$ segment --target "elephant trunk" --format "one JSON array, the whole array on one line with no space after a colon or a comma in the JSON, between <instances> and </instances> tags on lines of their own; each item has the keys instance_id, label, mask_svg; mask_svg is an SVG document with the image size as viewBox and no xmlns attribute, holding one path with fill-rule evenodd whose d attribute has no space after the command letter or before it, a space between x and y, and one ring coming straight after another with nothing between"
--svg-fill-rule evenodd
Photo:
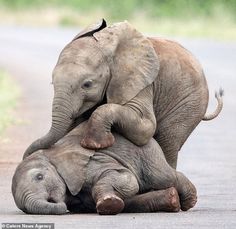
<instances>
[{"instance_id":1,"label":"elephant trunk","mask_svg":"<svg viewBox=\"0 0 236 229\"><path fill-rule=\"evenodd\" d=\"M23 159L38 150L42 149L46 149L53 145L54 144L63 137L74 127L74 123L72 105L68 95L64 91L60 91L55 94L53 102L52 115L52 124L50 129L48 133L43 137L33 142L27 149L24 154Z\"/></svg>"},{"instance_id":2,"label":"elephant trunk","mask_svg":"<svg viewBox=\"0 0 236 229\"><path fill-rule=\"evenodd\" d=\"M27 213L34 214L65 214L67 210L66 204L63 202L56 203L50 202L49 202L46 200L41 199L37 198L38 199L32 198L26 200L25 205L24 211Z\"/></svg>"}]
</instances>

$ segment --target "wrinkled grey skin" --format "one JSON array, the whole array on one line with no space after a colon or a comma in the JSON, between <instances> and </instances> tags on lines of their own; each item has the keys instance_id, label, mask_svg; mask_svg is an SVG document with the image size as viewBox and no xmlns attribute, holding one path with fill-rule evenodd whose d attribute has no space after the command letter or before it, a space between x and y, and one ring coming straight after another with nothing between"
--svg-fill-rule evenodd
<instances>
[{"instance_id":1,"label":"wrinkled grey skin","mask_svg":"<svg viewBox=\"0 0 236 229\"><path fill-rule=\"evenodd\" d=\"M222 108L222 93L217 93L218 107L212 115L205 115L208 103L208 89L202 68L192 54L176 42L160 38L147 38L140 33L127 22L117 23L107 28L104 20L102 23L88 28L75 37L62 51L53 73L54 97L52 109L52 125L47 135L33 142L25 152L24 157L40 149L48 148L64 136L77 124L83 121L85 116L89 117L88 111L95 110L90 118L88 127L80 144L86 148L95 149L104 148L112 145L115 139L110 131L112 127L128 139L137 145L144 145L154 136L163 150L168 163L176 169L178 151L191 133L201 120L209 120L215 118L220 112Z\"/></svg>"},{"instance_id":2,"label":"wrinkled grey skin","mask_svg":"<svg viewBox=\"0 0 236 229\"><path fill-rule=\"evenodd\" d=\"M163 152L155 140L151 139L146 146L138 147L120 135L113 133L117 140L112 146L106 149L94 150L86 149L81 146L78 140L82 139L87 124L83 123L76 128L52 147L46 150L42 150L24 159L17 168L14 175L12 183L12 192L17 206L23 211L27 213L38 214L65 214L67 209L76 212L98 212L101 214L116 214L124 210L129 212L136 211L145 211L143 212L162 210L168 210L167 206L160 208L164 193L159 194L152 190L166 190L172 187L176 189L178 193L182 210L187 210L195 205L197 199L195 186L181 173L170 167L166 161ZM173 211L178 211L178 204L175 204L175 208L169 209ZM124 200L128 204L124 209ZM142 195L136 198L137 193Z\"/></svg>"}]
</instances>

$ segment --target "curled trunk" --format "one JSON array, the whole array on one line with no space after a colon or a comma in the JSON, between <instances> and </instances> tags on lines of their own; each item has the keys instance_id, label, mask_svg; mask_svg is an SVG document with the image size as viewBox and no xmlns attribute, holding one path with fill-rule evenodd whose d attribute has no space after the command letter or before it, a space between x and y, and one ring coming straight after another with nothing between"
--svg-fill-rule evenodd
<instances>
[{"instance_id":1,"label":"curled trunk","mask_svg":"<svg viewBox=\"0 0 236 229\"><path fill-rule=\"evenodd\" d=\"M65 203L64 202L56 203L49 202L45 200L40 199L36 199L32 198L33 199L28 199L25 204L25 209L24 209L26 213L33 214L64 214L67 212L67 208Z\"/></svg>"}]
</instances>

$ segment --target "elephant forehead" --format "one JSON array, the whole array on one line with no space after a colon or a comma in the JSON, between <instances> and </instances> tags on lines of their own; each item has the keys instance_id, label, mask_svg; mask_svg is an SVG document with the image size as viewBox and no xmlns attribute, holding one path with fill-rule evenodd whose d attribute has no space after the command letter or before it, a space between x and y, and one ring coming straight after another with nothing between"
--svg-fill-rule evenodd
<instances>
[{"instance_id":1,"label":"elephant forehead","mask_svg":"<svg viewBox=\"0 0 236 229\"><path fill-rule=\"evenodd\" d=\"M45 170L47 170L49 166L49 163L45 160L39 160L33 157L29 156L28 158L24 159L25 160L21 162L16 169L16 170L13 177L13 183L17 183L22 182L24 183L25 180L29 180L27 178L31 177L38 172ZM31 157L31 159L29 158Z\"/></svg>"},{"instance_id":2,"label":"elephant forehead","mask_svg":"<svg viewBox=\"0 0 236 229\"><path fill-rule=\"evenodd\" d=\"M81 64L69 63L62 63L64 64L57 65L54 70L53 72L53 76L55 77L66 76L64 75L71 76L75 76L79 74L91 73L93 72L88 69L85 69Z\"/></svg>"},{"instance_id":3,"label":"elephant forehead","mask_svg":"<svg viewBox=\"0 0 236 229\"><path fill-rule=\"evenodd\" d=\"M48 167L48 163L47 161L43 161L36 159L32 159L28 161L24 161L18 166L17 171L21 173L27 173L32 170L32 172L37 170L37 171L45 169L49 168Z\"/></svg>"},{"instance_id":4,"label":"elephant forehead","mask_svg":"<svg viewBox=\"0 0 236 229\"><path fill-rule=\"evenodd\" d=\"M81 38L79 39L74 41L69 44L64 48L59 57L58 64L67 63L84 64L92 66L96 66L96 67L104 61L103 53L102 53L95 40L91 38Z\"/></svg>"},{"instance_id":5,"label":"elephant forehead","mask_svg":"<svg viewBox=\"0 0 236 229\"><path fill-rule=\"evenodd\" d=\"M36 175L38 173L42 172L42 169L38 168L33 168L29 169L26 173L26 176L28 176L32 177Z\"/></svg>"}]
</instances>

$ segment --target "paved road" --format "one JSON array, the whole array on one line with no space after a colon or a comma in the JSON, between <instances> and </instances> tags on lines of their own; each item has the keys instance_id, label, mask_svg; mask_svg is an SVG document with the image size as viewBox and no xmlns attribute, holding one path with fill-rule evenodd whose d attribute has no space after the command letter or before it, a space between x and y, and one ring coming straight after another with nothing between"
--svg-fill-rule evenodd
<instances>
[{"instance_id":1,"label":"paved road","mask_svg":"<svg viewBox=\"0 0 236 229\"><path fill-rule=\"evenodd\" d=\"M210 91L210 96L209 112L215 108L214 90L221 86L225 89L224 108L219 118L210 122L202 122L196 129L182 149L179 158L178 170L182 171L191 179L198 189L198 202L195 208L187 212L182 212L175 214L166 213L144 214L122 214L115 216L99 216L95 214L54 216L40 216L26 215L16 208L12 198L10 188L12 175L17 164L21 159L23 151L34 139L46 133L50 125L51 104L53 93L51 83L51 72L55 64L60 51L63 47L77 32L76 30L14 27L2 27L0 29L0 68L7 69L21 88L22 94L15 114L18 124L9 128L0 140L0 223L7 222L48 222L55 223L57 228L121 228L125 229L138 228L236 228L236 145L235 141L236 133L236 104L235 100L236 94L236 43L223 43L204 40L189 40L177 39L197 56L204 67Z\"/></svg>"}]
</instances>

